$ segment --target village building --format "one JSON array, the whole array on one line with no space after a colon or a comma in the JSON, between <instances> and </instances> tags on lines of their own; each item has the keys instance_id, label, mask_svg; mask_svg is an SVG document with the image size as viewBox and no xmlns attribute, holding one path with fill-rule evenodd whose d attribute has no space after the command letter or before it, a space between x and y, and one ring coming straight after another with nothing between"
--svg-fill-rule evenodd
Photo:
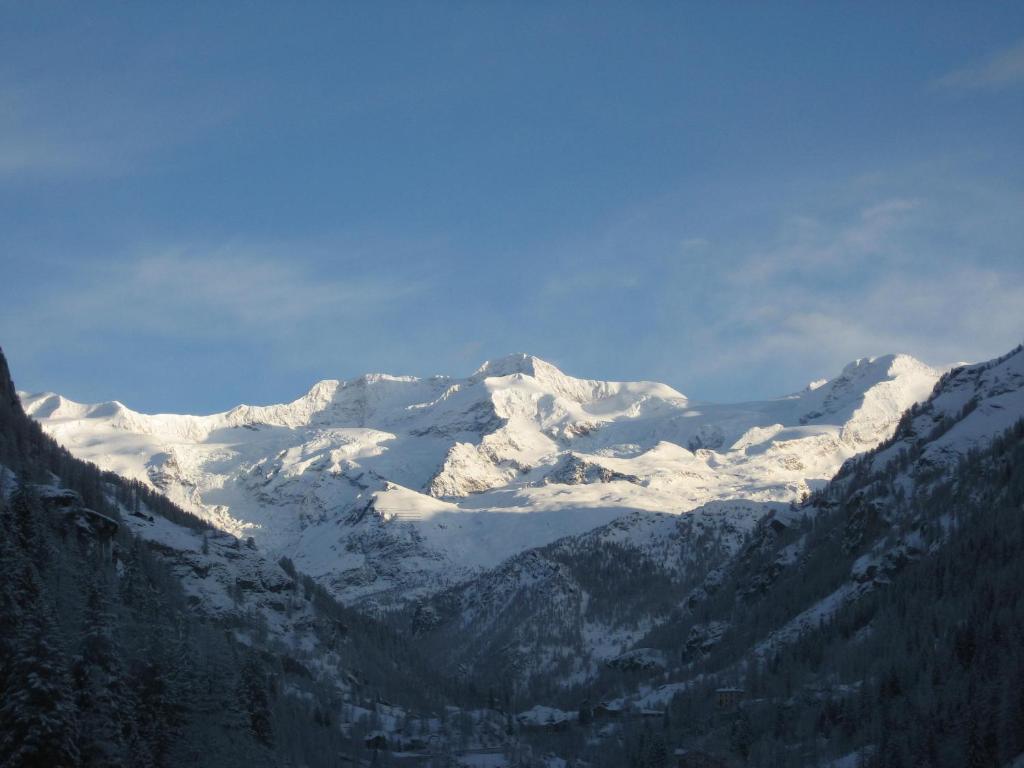
<instances>
[{"instance_id":1,"label":"village building","mask_svg":"<svg viewBox=\"0 0 1024 768\"><path fill-rule=\"evenodd\" d=\"M743 699L745 691L741 688L729 687L717 688L715 694L715 701L716 707L720 710L728 710L735 709Z\"/></svg>"},{"instance_id":2,"label":"village building","mask_svg":"<svg viewBox=\"0 0 1024 768\"><path fill-rule=\"evenodd\" d=\"M621 704L612 702L602 702L593 708L593 713L595 720L617 719L621 717L623 713L623 709Z\"/></svg>"}]
</instances>

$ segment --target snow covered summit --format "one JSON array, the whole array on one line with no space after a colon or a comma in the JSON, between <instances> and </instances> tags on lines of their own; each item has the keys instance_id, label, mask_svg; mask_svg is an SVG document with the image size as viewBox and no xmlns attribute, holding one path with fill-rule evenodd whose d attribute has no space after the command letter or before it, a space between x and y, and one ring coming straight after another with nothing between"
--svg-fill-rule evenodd
<instances>
[{"instance_id":1,"label":"snow covered summit","mask_svg":"<svg viewBox=\"0 0 1024 768\"><path fill-rule=\"evenodd\" d=\"M693 402L667 385L651 382L607 382L571 377L546 361L527 355L513 355L485 363L468 378L368 375L350 381L324 380L290 404L240 407L207 416L138 413L117 402L86 406L53 394L21 395L26 411L77 455L110 470L145 481L228 532L255 538L260 547L287 555L345 600L405 601L466 578L522 550L594 528L635 509L682 513L713 500L789 501L824 483L846 459L890 437L902 412L929 394L940 373L906 355L857 360L828 382L776 400L730 405Z\"/></svg>"}]
</instances>

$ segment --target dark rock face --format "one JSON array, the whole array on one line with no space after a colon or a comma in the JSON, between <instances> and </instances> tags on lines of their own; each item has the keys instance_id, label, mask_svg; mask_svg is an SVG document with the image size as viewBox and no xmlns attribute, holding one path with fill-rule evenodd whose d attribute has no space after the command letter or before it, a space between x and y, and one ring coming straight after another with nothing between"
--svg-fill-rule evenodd
<instances>
[{"instance_id":1,"label":"dark rock face","mask_svg":"<svg viewBox=\"0 0 1024 768\"><path fill-rule=\"evenodd\" d=\"M641 479L635 475L620 473L595 463L587 461L572 453L561 465L550 473L545 479L545 483L552 483L574 485L596 483L606 483L616 481L624 481L642 485Z\"/></svg>"}]
</instances>

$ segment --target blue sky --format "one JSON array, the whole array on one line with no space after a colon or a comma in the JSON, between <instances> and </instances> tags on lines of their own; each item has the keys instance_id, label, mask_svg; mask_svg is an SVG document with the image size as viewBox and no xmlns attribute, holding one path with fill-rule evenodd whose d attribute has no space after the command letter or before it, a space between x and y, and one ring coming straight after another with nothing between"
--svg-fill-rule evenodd
<instances>
[{"instance_id":1,"label":"blue sky","mask_svg":"<svg viewBox=\"0 0 1024 768\"><path fill-rule=\"evenodd\" d=\"M58 391L84 402L117 398L141 410L207 411L294 398L320 378L347 378L366 372L467 375L485 358L527 350L588 378L659 379L698 399L735 400L790 392L858 357L905 350L935 364L987 358L1024 338L1024 6L1019 3L302 3L28 4L0 1L0 338L20 388Z\"/></svg>"}]
</instances>

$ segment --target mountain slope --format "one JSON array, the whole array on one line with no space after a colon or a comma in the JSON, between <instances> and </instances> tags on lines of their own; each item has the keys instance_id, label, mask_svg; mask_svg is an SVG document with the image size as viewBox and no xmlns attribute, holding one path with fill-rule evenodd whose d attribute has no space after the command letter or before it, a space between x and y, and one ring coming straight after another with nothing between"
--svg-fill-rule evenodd
<instances>
[{"instance_id":1,"label":"mountain slope","mask_svg":"<svg viewBox=\"0 0 1024 768\"><path fill-rule=\"evenodd\" d=\"M543 548L531 550L416 607L408 620L427 648L453 648L453 666L496 686L526 685L540 695L561 696L574 686L591 687L637 648L654 645L670 659L699 658L729 638L737 605L753 605L805 562L820 512L841 505L852 515L844 535L845 550L831 553L806 582L817 586L822 575L832 573L829 591L794 613L789 621L758 640L762 654L869 591L892 571L921 553L921 536L912 528L898 534L898 519L882 510L942 479L975 448L983 447L1024 414L1024 355L1018 352L988 363L956 369L943 377L929 399L906 412L894 436L878 447L847 462L826 490L815 494L813 503L798 507L777 502L713 501L683 515L635 512L585 534L567 537ZM808 594L804 585L770 608L783 612ZM870 473L886 478L885 483L863 479Z\"/></svg>"},{"instance_id":2,"label":"mountain slope","mask_svg":"<svg viewBox=\"0 0 1024 768\"><path fill-rule=\"evenodd\" d=\"M519 552L587 531L632 511L685 512L713 500L744 499L760 502L789 502L822 485L846 459L888 437L903 411L929 392L939 373L906 355L857 360L834 379L778 400L732 405L695 403L663 384L602 382L571 377L537 357L517 355L486 363L467 379L398 377L376 374L349 381L323 381L293 403L263 407L241 406L213 416L144 415L115 402L85 406L53 394L21 395L26 410L75 454L159 490L212 524L239 537L253 537L261 548L287 556L346 602L405 603L465 580Z\"/></svg>"},{"instance_id":3,"label":"mountain slope","mask_svg":"<svg viewBox=\"0 0 1024 768\"><path fill-rule=\"evenodd\" d=\"M72 457L23 413L0 352L0 650L0 764L14 765L336 765L342 753L368 757L359 734L383 697L419 710L420 715L389 705L390 717L427 724L424 708L440 707L448 688L398 635L379 623L340 606L309 578L186 512L138 482L125 480Z\"/></svg>"},{"instance_id":4,"label":"mountain slope","mask_svg":"<svg viewBox=\"0 0 1024 768\"><path fill-rule=\"evenodd\" d=\"M1024 750L1024 702L1019 686L1024 677L1024 604L1019 587L1024 555L1024 350L1021 346L999 359L957 369L944 376L929 399L908 411L892 439L864 456L853 459L803 510L811 524L782 535L775 542L759 541L729 571L721 591L676 625L666 627L648 642L670 644L696 622L719 621L726 629L709 655L687 655L678 678L690 683L669 685L639 699L667 701L677 694L680 712L699 704L694 681L703 679L745 687L753 700L743 713L747 749L761 753L755 764L771 762L772 743L802 744L801 760L814 763L829 754L847 754L872 768L914 764L949 766L1006 764ZM772 707L788 708L790 728L773 732ZM736 747L734 734L703 734L705 747L718 738L718 748ZM787 566L765 579L768 569L788 549Z\"/></svg>"},{"instance_id":5,"label":"mountain slope","mask_svg":"<svg viewBox=\"0 0 1024 768\"><path fill-rule=\"evenodd\" d=\"M571 687L588 687L604 670L622 663L649 632L678 615L702 591L714 591L723 566L736 556L760 525L792 525L795 516L787 503L738 501L713 501L683 515L647 512L634 512L589 532L518 554L495 568L421 602L406 612L409 629L420 638L421 647L439 658L449 673L469 675L479 685L505 690L521 685L535 696L564 695Z\"/></svg>"},{"instance_id":6,"label":"mountain slope","mask_svg":"<svg viewBox=\"0 0 1024 768\"><path fill-rule=\"evenodd\" d=\"M834 480L786 519L767 516L714 572L714 589L697 591L677 612L634 643L634 650L586 685L570 689L547 686L548 702L565 708L586 698L613 712L664 710L661 729L627 722L593 727L593 749L579 755L599 765L645 765L643 754L653 745L669 743L719 756L728 764L769 765L963 766L1008 764L1024 750L1024 653L1024 601L1019 587L1024 571L1024 347L995 360L957 369L943 377L928 400L907 412L892 438L874 450L847 462ZM740 704L715 704L716 688L736 689ZM645 579L656 585L661 574L651 567Z\"/></svg>"}]
</instances>

